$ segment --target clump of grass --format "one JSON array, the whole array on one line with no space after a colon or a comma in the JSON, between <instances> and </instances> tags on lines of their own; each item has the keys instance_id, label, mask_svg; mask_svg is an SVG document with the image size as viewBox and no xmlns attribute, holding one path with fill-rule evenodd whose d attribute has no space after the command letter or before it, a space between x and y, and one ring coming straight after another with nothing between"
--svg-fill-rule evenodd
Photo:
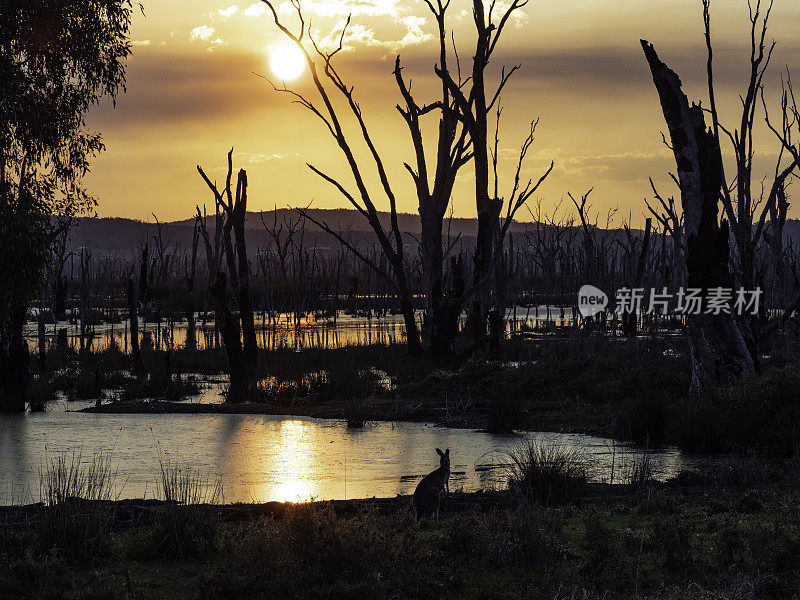
<instances>
[{"instance_id":1,"label":"clump of grass","mask_svg":"<svg viewBox=\"0 0 800 600\"><path fill-rule=\"evenodd\" d=\"M217 528L216 519L210 518L205 506L221 503L223 499L222 487L219 482L212 484L198 470L162 462L159 483L159 489L165 504L157 511L153 528L143 551L149 555L184 558L205 556L216 548Z\"/></svg>"},{"instance_id":2,"label":"clump of grass","mask_svg":"<svg viewBox=\"0 0 800 600\"><path fill-rule=\"evenodd\" d=\"M348 428L363 428L371 417L372 411L372 404L371 399L362 399L353 398L345 401L345 417Z\"/></svg>"},{"instance_id":3,"label":"clump of grass","mask_svg":"<svg viewBox=\"0 0 800 600\"><path fill-rule=\"evenodd\" d=\"M65 370L57 375L56 380L56 386L63 390L69 400L83 400L96 398L97 394L97 388L95 380L94 373L84 368L73 368Z\"/></svg>"},{"instance_id":4,"label":"clump of grass","mask_svg":"<svg viewBox=\"0 0 800 600\"><path fill-rule=\"evenodd\" d=\"M790 458L785 462L784 469L786 477L790 484L797 486L800 486L800 445L795 447L795 449Z\"/></svg>"},{"instance_id":5,"label":"clump of grass","mask_svg":"<svg viewBox=\"0 0 800 600\"><path fill-rule=\"evenodd\" d=\"M552 505L566 503L586 483L587 475L585 460L579 452L562 444L528 440L509 453L510 463L508 470L509 475L508 480L510 489L518 490L524 497L530 501L544 505Z\"/></svg>"},{"instance_id":6,"label":"clump of grass","mask_svg":"<svg viewBox=\"0 0 800 600\"><path fill-rule=\"evenodd\" d=\"M40 500L51 507L71 500L108 501L115 498L116 472L112 469L109 455L96 455L85 465L80 453L73 453L69 457L64 453L60 453L54 458L48 457L44 468L40 470Z\"/></svg>"},{"instance_id":7,"label":"clump of grass","mask_svg":"<svg viewBox=\"0 0 800 600\"><path fill-rule=\"evenodd\" d=\"M660 446L667 440L669 433L670 418L668 408L672 403L660 390L657 389L624 397L615 410L614 421L612 428L615 438L648 447Z\"/></svg>"},{"instance_id":8,"label":"clump of grass","mask_svg":"<svg viewBox=\"0 0 800 600\"><path fill-rule=\"evenodd\" d=\"M649 452L643 452L635 457L627 466L627 471L624 476L629 486L635 491L639 492L647 488L653 482L653 469L651 455Z\"/></svg>"},{"instance_id":9,"label":"clump of grass","mask_svg":"<svg viewBox=\"0 0 800 600\"><path fill-rule=\"evenodd\" d=\"M486 427L489 432L496 433L511 433L523 427L525 422L526 416L525 404L523 400L519 395L505 393L501 388L491 394L489 402L487 419L486 420Z\"/></svg>"},{"instance_id":10,"label":"clump of grass","mask_svg":"<svg viewBox=\"0 0 800 600\"><path fill-rule=\"evenodd\" d=\"M59 550L70 560L95 559L109 555L112 545L113 505L110 501L115 499L116 472L112 470L109 456L96 456L85 465L80 454L60 454L53 459L48 457L46 465L40 472L40 498L48 507L37 524L38 543L42 551Z\"/></svg>"}]
</instances>

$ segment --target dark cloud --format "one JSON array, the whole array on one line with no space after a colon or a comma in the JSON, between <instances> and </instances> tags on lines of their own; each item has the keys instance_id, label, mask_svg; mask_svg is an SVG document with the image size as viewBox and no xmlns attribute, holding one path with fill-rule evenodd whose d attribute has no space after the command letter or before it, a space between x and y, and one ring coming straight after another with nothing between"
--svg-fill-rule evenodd
<instances>
[{"instance_id":1,"label":"dark cloud","mask_svg":"<svg viewBox=\"0 0 800 600\"><path fill-rule=\"evenodd\" d=\"M622 46L603 46L556 50L532 48L524 52L498 51L493 58L491 70L496 79L502 66L521 65L514 77L518 80L538 82L570 88L604 88L613 94L614 90L637 88L649 90L652 86L649 71L638 39L631 39L629 44ZM687 87L704 86L706 81L705 47L700 44L689 47L684 45L678 46L654 41L662 59L678 73ZM749 72L748 52L745 47L720 46L715 49L715 75L718 86L740 88L746 83ZM402 63L407 73L416 77L418 82L423 83L420 78L432 73L436 59L432 44L421 47L405 49L401 54ZM394 54L381 61L369 56L342 55L341 61L348 69L375 77L389 77L394 66ZM797 58L800 47L789 43L777 46L772 65L772 73L777 77L784 64ZM465 62L464 56L471 57L462 48L462 70L466 72L470 65Z\"/></svg>"},{"instance_id":2,"label":"dark cloud","mask_svg":"<svg viewBox=\"0 0 800 600\"><path fill-rule=\"evenodd\" d=\"M149 125L232 116L276 102L274 95L267 87L267 83L252 73L264 70L263 57L257 55L239 54L221 49L215 52L174 52L167 46L139 49L129 61L126 94L118 100L116 110L107 102L92 114L92 122L101 127L112 125L116 127L127 124Z\"/></svg>"}]
</instances>

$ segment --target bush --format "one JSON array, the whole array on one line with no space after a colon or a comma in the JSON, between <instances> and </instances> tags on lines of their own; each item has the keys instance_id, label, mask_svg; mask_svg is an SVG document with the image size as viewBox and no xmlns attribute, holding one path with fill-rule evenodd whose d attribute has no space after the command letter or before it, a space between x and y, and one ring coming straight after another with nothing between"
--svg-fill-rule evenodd
<instances>
[{"instance_id":1,"label":"bush","mask_svg":"<svg viewBox=\"0 0 800 600\"><path fill-rule=\"evenodd\" d=\"M670 422L669 407L671 403L657 390L652 390L648 393L639 393L623 398L620 404L616 407L612 429L616 439L632 442L649 448L661 446L668 439Z\"/></svg>"}]
</instances>

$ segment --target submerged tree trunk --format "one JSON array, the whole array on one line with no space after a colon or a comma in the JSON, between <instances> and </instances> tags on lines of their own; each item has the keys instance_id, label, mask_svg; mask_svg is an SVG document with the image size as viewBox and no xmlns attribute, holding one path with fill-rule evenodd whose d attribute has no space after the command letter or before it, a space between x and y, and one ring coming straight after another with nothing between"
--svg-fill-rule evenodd
<instances>
[{"instance_id":1,"label":"submerged tree trunk","mask_svg":"<svg viewBox=\"0 0 800 600\"><path fill-rule=\"evenodd\" d=\"M46 332L44 319L43 306L40 304L37 321L38 353L38 359L41 371L44 374L47 365L46 348Z\"/></svg>"},{"instance_id":2,"label":"submerged tree trunk","mask_svg":"<svg viewBox=\"0 0 800 600\"><path fill-rule=\"evenodd\" d=\"M16 304L11 307L10 320L6 338L1 340L0 349L0 412L24 412L28 386L30 358L27 344L23 337L23 327L27 310L27 306Z\"/></svg>"},{"instance_id":3,"label":"submerged tree trunk","mask_svg":"<svg viewBox=\"0 0 800 600\"><path fill-rule=\"evenodd\" d=\"M729 229L727 221L718 222L718 204L723 181L720 149L713 133L706 128L703 110L698 104L690 106L678 76L660 60L652 45L642 39L642 45L660 98L662 109L669 131L677 166L685 224L686 248L686 262L689 288L700 288L705 299L710 288L733 288L733 278L729 269ZM692 366L691 394L699 395L718 384L729 384L755 373L755 365L741 327L734 314L687 314L687 330Z\"/></svg>"},{"instance_id":4,"label":"submerged tree trunk","mask_svg":"<svg viewBox=\"0 0 800 600\"><path fill-rule=\"evenodd\" d=\"M221 335L229 365L230 381L228 400L232 402L246 401L248 386L239 327L229 305L229 296L227 288L227 279L223 271L219 270L215 281L210 290L215 301L215 310L217 326Z\"/></svg>"},{"instance_id":5,"label":"submerged tree trunk","mask_svg":"<svg viewBox=\"0 0 800 600\"><path fill-rule=\"evenodd\" d=\"M136 294L136 290L132 278L129 278L127 284L127 297L130 328L130 337L131 357L134 370L138 375L144 373L144 368L139 346L138 315L138 304Z\"/></svg>"}]
</instances>

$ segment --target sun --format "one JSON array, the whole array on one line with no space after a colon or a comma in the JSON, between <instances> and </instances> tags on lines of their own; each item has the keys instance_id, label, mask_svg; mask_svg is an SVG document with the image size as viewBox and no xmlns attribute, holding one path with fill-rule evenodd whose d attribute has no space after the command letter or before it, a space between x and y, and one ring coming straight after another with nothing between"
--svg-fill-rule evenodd
<instances>
[{"instance_id":1,"label":"sun","mask_svg":"<svg viewBox=\"0 0 800 600\"><path fill-rule=\"evenodd\" d=\"M274 48L270 52L270 67L275 76L284 81L290 81L298 78L303 73L306 68L306 62L305 57L302 52L297 46L285 44Z\"/></svg>"}]
</instances>

